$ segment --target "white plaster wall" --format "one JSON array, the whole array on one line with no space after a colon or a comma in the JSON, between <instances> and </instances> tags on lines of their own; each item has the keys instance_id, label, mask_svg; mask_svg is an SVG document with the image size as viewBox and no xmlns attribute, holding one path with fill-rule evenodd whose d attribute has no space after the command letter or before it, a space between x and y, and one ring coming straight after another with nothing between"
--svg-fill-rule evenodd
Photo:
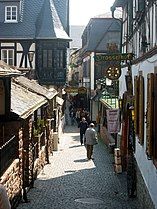
<instances>
[{"instance_id":1,"label":"white plaster wall","mask_svg":"<svg viewBox=\"0 0 157 209\"><path fill-rule=\"evenodd\" d=\"M152 161L147 159L147 156L145 152L146 148L146 122L144 125L144 145L141 146L138 142L138 137L136 140L136 151L135 156L140 170L151 197L154 203L156 208L157 208L157 170L154 165ZM144 77L145 98L144 100L145 102L145 111L146 113L146 108L147 102L146 97L147 99L147 74L150 73L154 73L154 67L156 67L157 65L157 55L154 56L136 65L132 66L132 70L133 82L134 80L134 76L139 74L139 70L140 72L141 70ZM126 90L125 79L125 75L127 71L127 69L122 69L122 74L119 80L120 82L120 97L125 90Z\"/></svg>"},{"instance_id":2,"label":"white plaster wall","mask_svg":"<svg viewBox=\"0 0 157 209\"><path fill-rule=\"evenodd\" d=\"M92 101L92 121L96 121L96 119L98 112L98 102Z\"/></svg>"},{"instance_id":3,"label":"white plaster wall","mask_svg":"<svg viewBox=\"0 0 157 209\"><path fill-rule=\"evenodd\" d=\"M91 75L90 73L91 78L90 76L91 86L91 91L94 90L94 52L92 52L91 55L91 73L90 71Z\"/></svg>"},{"instance_id":4,"label":"white plaster wall","mask_svg":"<svg viewBox=\"0 0 157 209\"><path fill-rule=\"evenodd\" d=\"M19 68L21 60L22 56L23 47L22 46L20 43L17 43L17 51L21 51L21 53L17 53L17 65ZM33 43L30 47L29 51L31 51L35 52L35 47L35 43ZM35 53L34 54L34 55L32 63L33 69L35 69ZM29 65L29 61L27 56L28 69L30 67ZM24 67L25 59L24 59L22 67Z\"/></svg>"},{"instance_id":5,"label":"white plaster wall","mask_svg":"<svg viewBox=\"0 0 157 209\"><path fill-rule=\"evenodd\" d=\"M128 68L122 68L122 72L120 77L119 80L119 96L122 98L123 93L126 91L125 75L126 75L127 69Z\"/></svg>"}]
</instances>

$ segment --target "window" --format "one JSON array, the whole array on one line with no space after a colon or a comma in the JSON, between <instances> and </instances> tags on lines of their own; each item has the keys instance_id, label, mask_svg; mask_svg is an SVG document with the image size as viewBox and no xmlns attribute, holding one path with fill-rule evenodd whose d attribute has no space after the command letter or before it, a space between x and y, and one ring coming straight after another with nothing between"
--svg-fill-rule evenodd
<instances>
[{"instance_id":1,"label":"window","mask_svg":"<svg viewBox=\"0 0 157 209\"><path fill-rule=\"evenodd\" d=\"M63 50L57 50L56 55L56 64L57 68L63 68Z\"/></svg>"},{"instance_id":2,"label":"window","mask_svg":"<svg viewBox=\"0 0 157 209\"><path fill-rule=\"evenodd\" d=\"M17 22L17 6L6 6L5 9L5 21L8 22Z\"/></svg>"},{"instance_id":3,"label":"window","mask_svg":"<svg viewBox=\"0 0 157 209\"><path fill-rule=\"evenodd\" d=\"M54 64L53 50L52 52L52 50L43 50L43 67L46 68L52 68Z\"/></svg>"},{"instance_id":4,"label":"window","mask_svg":"<svg viewBox=\"0 0 157 209\"><path fill-rule=\"evenodd\" d=\"M14 50L12 49L2 49L1 52L1 59L6 63L9 65L14 65Z\"/></svg>"}]
</instances>

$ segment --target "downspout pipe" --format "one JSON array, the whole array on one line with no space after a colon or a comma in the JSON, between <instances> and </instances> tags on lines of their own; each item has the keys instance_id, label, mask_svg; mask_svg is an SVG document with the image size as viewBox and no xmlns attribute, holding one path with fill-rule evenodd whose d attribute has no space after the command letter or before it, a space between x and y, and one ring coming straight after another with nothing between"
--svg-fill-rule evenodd
<instances>
[{"instance_id":1,"label":"downspout pipe","mask_svg":"<svg viewBox=\"0 0 157 209\"><path fill-rule=\"evenodd\" d=\"M114 18L114 19L119 21L121 26L121 32L120 36L121 34L120 43L120 53L122 53L122 23L123 23L122 19L118 18L117 19L114 15L114 13L116 9L115 5L114 7L113 5L110 9L112 13L112 18Z\"/></svg>"}]
</instances>

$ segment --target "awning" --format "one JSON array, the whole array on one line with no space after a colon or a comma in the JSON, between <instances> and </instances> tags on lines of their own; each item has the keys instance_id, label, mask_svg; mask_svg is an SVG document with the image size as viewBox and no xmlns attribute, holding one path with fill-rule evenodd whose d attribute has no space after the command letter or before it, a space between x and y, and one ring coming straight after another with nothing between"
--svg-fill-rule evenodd
<instances>
[{"instance_id":1,"label":"awning","mask_svg":"<svg viewBox=\"0 0 157 209\"><path fill-rule=\"evenodd\" d=\"M118 108L118 99L116 98L112 98L104 99L106 98L102 98L101 97L100 102L108 108Z\"/></svg>"}]
</instances>

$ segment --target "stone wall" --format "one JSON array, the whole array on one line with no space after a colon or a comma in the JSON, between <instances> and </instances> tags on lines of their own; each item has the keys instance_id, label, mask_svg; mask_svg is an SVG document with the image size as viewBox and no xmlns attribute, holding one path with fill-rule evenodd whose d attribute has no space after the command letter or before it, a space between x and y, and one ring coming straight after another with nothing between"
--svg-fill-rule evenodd
<instances>
[{"instance_id":1,"label":"stone wall","mask_svg":"<svg viewBox=\"0 0 157 209\"><path fill-rule=\"evenodd\" d=\"M11 202L17 195L18 197L21 192L21 183L20 174L19 161L17 158L16 161L15 159L11 165L1 177L1 179L0 183L3 184L6 189L9 199Z\"/></svg>"},{"instance_id":2,"label":"stone wall","mask_svg":"<svg viewBox=\"0 0 157 209\"><path fill-rule=\"evenodd\" d=\"M46 162L46 161L45 146L43 146L39 153L39 157L35 160L34 167L34 175L37 176L43 168Z\"/></svg>"}]
</instances>

